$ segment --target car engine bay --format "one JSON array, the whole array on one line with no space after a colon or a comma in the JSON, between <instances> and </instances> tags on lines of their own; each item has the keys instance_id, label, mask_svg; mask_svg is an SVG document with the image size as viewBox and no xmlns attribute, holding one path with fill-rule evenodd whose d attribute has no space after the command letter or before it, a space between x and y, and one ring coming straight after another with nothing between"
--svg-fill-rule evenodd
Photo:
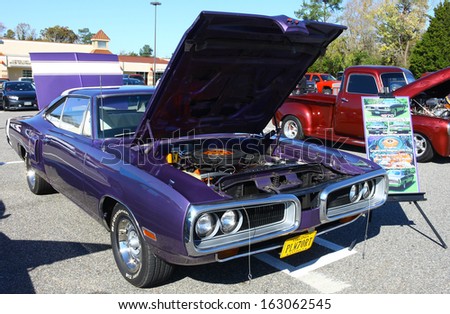
<instances>
[{"instance_id":1,"label":"car engine bay","mask_svg":"<svg viewBox=\"0 0 450 314\"><path fill-rule=\"evenodd\" d=\"M346 175L332 170L319 163L306 163L293 158L282 157L276 151L276 144L265 145L261 139L210 139L206 140L196 140L181 142L164 147L162 155L166 163L203 182L217 192L236 198L247 197L260 194L279 194L287 191L297 195L304 195L308 193L316 194L322 188L322 184L327 184L331 181L347 177ZM303 200L308 203L312 200L308 196L308 200Z\"/></svg>"}]
</instances>

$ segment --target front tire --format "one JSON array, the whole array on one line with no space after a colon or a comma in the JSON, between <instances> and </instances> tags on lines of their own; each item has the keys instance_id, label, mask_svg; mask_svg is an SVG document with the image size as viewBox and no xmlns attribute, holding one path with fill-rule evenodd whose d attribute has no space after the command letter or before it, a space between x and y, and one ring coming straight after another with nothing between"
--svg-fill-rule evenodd
<instances>
[{"instance_id":1,"label":"front tire","mask_svg":"<svg viewBox=\"0 0 450 314\"><path fill-rule=\"evenodd\" d=\"M142 288L147 287L151 287L162 283L168 280L173 271L173 266L162 260L154 254L151 247L143 238L137 224L127 209L121 204L116 204L113 210L111 225L111 239L113 254L117 265L123 277L134 286Z\"/></svg>"},{"instance_id":2,"label":"front tire","mask_svg":"<svg viewBox=\"0 0 450 314\"><path fill-rule=\"evenodd\" d=\"M432 146L430 142L426 137L419 133L414 133L414 138L416 150L416 157L418 162L427 162L431 160L434 156L434 151Z\"/></svg>"},{"instance_id":3,"label":"front tire","mask_svg":"<svg viewBox=\"0 0 450 314\"><path fill-rule=\"evenodd\" d=\"M289 115L287 117L283 119L282 128L282 135L290 139L303 139L304 137L303 131L301 123L298 118L295 117L295 116Z\"/></svg>"}]
</instances>

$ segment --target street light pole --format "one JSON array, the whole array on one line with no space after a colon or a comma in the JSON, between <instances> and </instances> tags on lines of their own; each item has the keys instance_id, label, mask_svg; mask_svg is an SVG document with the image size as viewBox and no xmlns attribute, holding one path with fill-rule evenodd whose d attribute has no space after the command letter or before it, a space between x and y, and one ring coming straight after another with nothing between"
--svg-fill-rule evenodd
<instances>
[{"instance_id":1,"label":"street light pole","mask_svg":"<svg viewBox=\"0 0 450 314\"><path fill-rule=\"evenodd\" d=\"M156 84L156 39L157 15L157 6L162 4L160 3L162 2L154 1L155 2L151 2L149 3L155 7L154 30L154 54L153 52L154 58L153 77L153 86L157 85Z\"/></svg>"}]
</instances>

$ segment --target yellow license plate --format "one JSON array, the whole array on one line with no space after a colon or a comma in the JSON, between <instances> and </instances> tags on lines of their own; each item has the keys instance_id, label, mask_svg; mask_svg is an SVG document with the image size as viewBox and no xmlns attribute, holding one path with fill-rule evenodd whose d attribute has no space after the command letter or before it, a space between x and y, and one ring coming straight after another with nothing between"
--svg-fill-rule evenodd
<instances>
[{"instance_id":1,"label":"yellow license plate","mask_svg":"<svg viewBox=\"0 0 450 314\"><path fill-rule=\"evenodd\" d=\"M312 245L317 231L313 231L313 232L307 234L303 234L293 238L287 239L284 244L280 255L280 259L309 249Z\"/></svg>"}]
</instances>

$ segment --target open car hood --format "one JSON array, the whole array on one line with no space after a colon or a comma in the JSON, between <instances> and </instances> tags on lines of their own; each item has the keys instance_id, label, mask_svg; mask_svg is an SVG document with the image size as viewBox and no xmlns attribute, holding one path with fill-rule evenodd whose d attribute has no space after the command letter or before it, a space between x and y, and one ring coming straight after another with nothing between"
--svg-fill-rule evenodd
<instances>
[{"instance_id":1,"label":"open car hood","mask_svg":"<svg viewBox=\"0 0 450 314\"><path fill-rule=\"evenodd\" d=\"M134 141L139 141L211 133L260 133L268 123L278 108L300 80L308 68L321 55L325 53L326 47L347 28L343 26L310 21L299 21L283 16L269 17L265 16L233 13L202 12L183 36L156 90L143 120L137 130Z\"/></svg>"},{"instance_id":2,"label":"open car hood","mask_svg":"<svg viewBox=\"0 0 450 314\"><path fill-rule=\"evenodd\" d=\"M450 94L450 67L437 71L425 76L394 91L393 94L396 96L407 96L411 98L416 97L421 93L425 93L429 98L433 97L438 98L443 98Z\"/></svg>"}]
</instances>

